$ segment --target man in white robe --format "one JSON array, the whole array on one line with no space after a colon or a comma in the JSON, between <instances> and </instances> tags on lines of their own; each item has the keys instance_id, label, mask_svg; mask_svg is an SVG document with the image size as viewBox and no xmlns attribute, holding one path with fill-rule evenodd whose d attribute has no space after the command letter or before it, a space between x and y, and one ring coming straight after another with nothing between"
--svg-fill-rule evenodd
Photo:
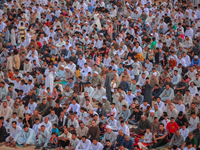
<instances>
[{"instance_id":1,"label":"man in white robe","mask_svg":"<svg viewBox=\"0 0 200 150\"><path fill-rule=\"evenodd\" d=\"M89 150L89 149L91 146L91 141L90 140L85 137L87 136L82 136L82 138L79 142L78 145L77 145L75 150Z\"/></svg>"},{"instance_id":2,"label":"man in white robe","mask_svg":"<svg viewBox=\"0 0 200 150\"><path fill-rule=\"evenodd\" d=\"M51 94L53 92L54 80L54 75L57 75L54 69L53 71L51 65L49 65L47 69L45 71L46 80L45 81L45 85L46 89L48 86L50 89Z\"/></svg>"},{"instance_id":3,"label":"man in white robe","mask_svg":"<svg viewBox=\"0 0 200 150\"><path fill-rule=\"evenodd\" d=\"M4 101L2 105L1 103L0 110L0 117L3 116L5 120L9 120L11 118L12 114L12 109L8 106L7 105L7 101Z\"/></svg>"},{"instance_id":4,"label":"man in white robe","mask_svg":"<svg viewBox=\"0 0 200 150\"><path fill-rule=\"evenodd\" d=\"M37 134L39 134L38 139L38 145L35 147L38 149L40 149L41 146L46 147L47 147L48 142L49 143L51 136L50 132L47 130L46 130L44 125L42 125L40 129L40 132Z\"/></svg>"},{"instance_id":5,"label":"man in white robe","mask_svg":"<svg viewBox=\"0 0 200 150\"><path fill-rule=\"evenodd\" d=\"M91 96L94 102L95 101L101 101L102 96L105 96L106 92L106 91L102 86L101 88L101 84L99 84L93 93L93 95Z\"/></svg>"},{"instance_id":6,"label":"man in white robe","mask_svg":"<svg viewBox=\"0 0 200 150\"><path fill-rule=\"evenodd\" d=\"M53 124L58 124L58 118L56 114L55 115L55 110L53 108L51 111L51 114L50 114L45 117L48 117L50 122L51 122L53 126Z\"/></svg>"},{"instance_id":7,"label":"man in white robe","mask_svg":"<svg viewBox=\"0 0 200 150\"><path fill-rule=\"evenodd\" d=\"M13 142L13 141L16 136L22 129L19 125L18 126L16 121L13 121L12 123L12 127L10 129L10 137L9 135L6 139L6 142Z\"/></svg>"},{"instance_id":8,"label":"man in white robe","mask_svg":"<svg viewBox=\"0 0 200 150\"><path fill-rule=\"evenodd\" d=\"M21 145L22 144L25 146L23 147L27 147L29 145L34 145L36 142L36 135L34 131L35 130L33 130L26 125L25 124L23 128L25 128L19 132L15 137L13 143L13 144L17 144L16 143Z\"/></svg>"},{"instance_id":9,"label":"man in white robe","mask_svg":"<svg viewBox=\"0 0 200 150\"><path fill-rule=\"evenodd\" d=\"M39 127L40 129L42 125L44 125L46 130L48 130L51 134L52 130L52 123L50 122L48 117L45 117L43 122L41 123L40 123Z\"/></svg>"},{"instance_id":10,"label":"man in white robe","mask_svg":"<svg viewBox=\"0 0 200 150\"><path fill-rule=\"evenodd\" d=\"M197 125L199 122L199 117L196 116L195 113L191 113L191 117L189 121L189 125L190 125L187 129L190 131L188 132L192 132L195 128L196 130Z\"/></svg>"},{"instance_id":11,"label":"man in white robe","mask_svg":"<svg viewBox=\"0 0 200 150\"><path fill-rule=\"evenodd\" d=\"M99 143L97 139L93 139L90 149L91 150L102 150L103 148L103 146L100 142Z\"/></svg>"}]
</instances>

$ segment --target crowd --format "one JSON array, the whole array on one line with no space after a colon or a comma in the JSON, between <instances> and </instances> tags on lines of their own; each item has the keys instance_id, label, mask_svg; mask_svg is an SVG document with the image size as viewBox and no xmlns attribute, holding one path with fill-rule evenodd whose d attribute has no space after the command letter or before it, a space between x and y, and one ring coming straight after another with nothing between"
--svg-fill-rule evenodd
<instances>
[{"instance_id":1,"label":"crowd","mask_svg":"<svg viewBox=\"0 0 200 150\"><path fill-rule=\"evenodd\" d=\"M158 1L142 0L37 0L0 0L0 140L5 146L14 147L18 146L25 147L32 145L36 148L45 150L49 148L75 150L138 150L164 147L175 150L193 150L200 149L200 51L200 2L196 0L164 0Z\"/></svg>"}]
</instances>

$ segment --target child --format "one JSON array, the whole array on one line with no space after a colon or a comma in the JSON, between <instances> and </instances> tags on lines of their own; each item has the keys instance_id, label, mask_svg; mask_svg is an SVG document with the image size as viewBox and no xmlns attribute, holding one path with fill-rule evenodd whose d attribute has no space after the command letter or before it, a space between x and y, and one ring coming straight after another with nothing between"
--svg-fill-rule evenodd
<instances>
[{"instance_id":1,"label":"child","mask_svg":"<svg viewBox=\"0 0 200 150\"><path fill-rule=\"evenodd\" d=\"M48 144L48 148L56 148L58 143L58 138L57 140L56 133L54 131L51 136L50 140Z\"/></svg>"},{"instance_id":2,"label":"child","mask_svg":"<svg viewBox=\"0 0 200 150\"><path fill-rule=\"evenodd\" d=\"M111 108L111 115L115 116L113 117L116 118L118 113L117 112L116 108L115 107L115 103L112 103Z\"/></svg>"},{"instance_id":3,"label":"child","mask_svg":"<svg viewBox=\"0 0 200 150\"><path fill-rule=\"evenodd\" d=\"M23 113L24 111L24 117L25 115L26 114L31 114L30 109L29 110L28 105L25 105L24 108Z\"/></svg>"},{"instance_id":4,"label":"child","mask_svg":"<svg viewBox=\"0 0 200 150\"><path fill-rule=\"evenodd\" d=\"M140 105L138 101L137 102L137 98L133 98L132 104L136 104L134 105L139 106Z\"/></svg>"},{"instance_id":5,"label":"child","mask_svg":"<svg viewBox=\"0 0 200 150\"><path fill-rule=\"evenodd\" d=\"M149 128L147 128L146 131L145 136L144 134L144 139L143 143L152 143L152 133L151 133Z\"/></svg>"},{"instance_id":6,"label":"child","mask_svg":"<svg viewBox=\"0 0 200 150\"><path fill-rule=\"evenodd\" d=\"M75 75L76 79L75 82L77 80L80 75L81 77L80 68L79 70L79 65L77 65L76 68Z\"/></svg>"},{"instance_id":7,"label":"child","mask_svg":"<svg viewBox=\"0 0 200 150\"><path fill-rule=\"evenodd\" d=\"M136 85L136 89L134 94L137 95L138 90L141 94L142 92L140 88L140 85Z\"/></svg>"},{"instance_id":8,"label":"child","mask_svg":"<svg viewBox=\"0 0 200 150\"><path fill-rule=\"evenodd\" d=\"M14 111L13 115L12 119L11 117L8 125L8 131L12 126L12 122L15 121L17 122L19 118L17 117L17 113L15 112Z\"/></svg>"},{"instance_id":9,"label":"child","mask_svg":"<svg viewBox=\"0 0 200 150\"><path fill-rule=\"evenodd\" d=\"M55 55L53 53L52 56L51 60L54 62L55 60Z\"/></svg>"},{"instance_id":10,"label":"child","mask_svg":"<svg viewBox=\"0 0 200 150\"><path fill-rule=\"evenodd\" d=\"M115 89L116 87L116 78L113 78L110 85L111 87L111 93L114 93L114 90L117 90Z\"/></svg>"},{"instance_id":11,"label":"child","mask_svg":"<svg viewBox=\"0 0 200 150\"><path fill-rule=\"evenodd\" d=\"M100 133L100 137L103 137L105 132L104 130L104 126L105 126L101 121L99 124Z\"/></svg>"},{"instance_id":12,"label":"child","mask_svg":"<svg viewBox=\"0 0 200 150\"><path fill-rule=\"evenodd\" d=\"M51 96L52 92L51 94L50 89L51 88L47 87L47 96Z\"/></svg>"},{"instance_id":13,"label":"child","mask_svg":"<svg viewBox=\"0 0 200 150\"><path fill-rule=\"evenodd\" d=\"M39 126L40 122L39 118L37 118L35 119L35 123L32 128L35 132L37 136L38 132L39 134Z\"/></svg>"},{"instance_id":14,"label":"child","mask_svg":"<svg viewBox=\"0 0 200 150\"><path fill-rule=\"evenodd\" d=\"M57 127L57 124L53 124L52 130L53 131L51 132L56 134L56 137L60 136L59 135L59 131Z\"/></svg>"},{"instance_id":15,"label":"child","mask_svg":"<svg viewBox=\"0 0 200 150\"><path fill-rule=\"evenodd\" d=\"M23 121L22 118L23 117L19 117L17 124L18 125L22 128L23 128L23 122L21 121Z\"/></svg>"}]
</instances>

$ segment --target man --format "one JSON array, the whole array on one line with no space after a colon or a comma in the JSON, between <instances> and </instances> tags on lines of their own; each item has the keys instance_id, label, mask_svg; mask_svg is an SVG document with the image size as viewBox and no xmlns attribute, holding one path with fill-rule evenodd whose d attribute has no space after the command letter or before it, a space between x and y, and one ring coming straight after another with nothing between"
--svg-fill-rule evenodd
<instances>
[{"instance_id":1,"label":"man","mask_svg":"<svg viewBox=\"0 0 200 150\"><path fill-rule=\"evenodd\" d=\"M187 142L187 147L182 150L196 150L196 148L194 148L192 142Z\"/></svg>"},{"instance_id":2,"label":"man","mask_svg":"<svg viewBox=\"0 0 200 150\"><path fill-rule=\"evenodd\" d=\"M154 117L154 120L151 124L151 133L153 134L159 129L160 123L161 122L159 122L157 117Z\"/></svg>"},{"instance_id":3,"label":"man","mask_svg":"<svg viewBox=\"0 0 200 150\"><path fill-rule=\"evenodd\" d=\"M96 122L94 119L92 122L92 125L89 129L87 135L88 139L90 136L90 140L96 139L100 139L100 131L99 127L96 126Z\"/></svg>"},{"instance_id":4,"label":"man","mask_svg":"<svg viewBox=\"0 0 200 150\"><path fill-rule=\"evenodd\" d=\"M48 113L49 105L47 104L47 100L46 99L42 99L42 103L38 104L36 108L36 109L39 113L40 115L45 116L50 113Z\"/></svg>"},{"instance_id":5,"label":"man","mask_svg":"<svg viewBox=\"0 0 200 150\"><path fill-rule=\"evenodd\" d=\"M0 137L0 142L4 142L6 138L8 135L8 134L5 127L3 126L3 122L0 122L0 134L1 132Z\"/></svg>"},{"instance_id":6,"label":"man","mask_svg":"<svg viewBox=\"0 0 200 150\"><path fill-rule=\"evenodd\" d=\"M198 127L194 130L192 132L197 140L199 144L200 142L200 123L198 123L197 126Z\"/></svg>"},{"instance_id":7,"label":"man","mask_svg":"<svg viewBox=\"0 0 200 150\"><path fill-rule=\"evenodd\" d=\"M44 125L46 130L48 130L51 134L52 130L52 123L50 122L48 117L45 117L43 122L39 124L39 128L41 128L42 125Z\"/></svg>"},{"instance_id":8,"label":"man","mask_svg":"<svg viewBox=\"0 0 200 150\"><path fill-rule=\"evenodd\" d=\"M172 149L172 148L175 144L179 149L181 147L184 142L184 139L182 135L181 135L179 130L176 130L175 134L173 135L170 142L169 143L168 149Z\"/></svg>"},{"instance_id":9,"label":"man","mask_svg":"<svg viewBox=\"0 0 200 150\"><path fill-rule=\"evenodd\" d=\"M40 149L41 145L42 146L44 150L45 146L46 148L48 143L49 143L51 136L50 132L47 130L45 130L45 126L43 125L42 125L39 130L38 137L38 144L35 149Z\"/></svg>"},{"instance_id":10,"label":"man","mask_svg":"<svg viewBox=\"0 0 200 150\"><path fill-rule=\"evenodd\" d=\"M127 93L130 88L130 83L127 81L125 75L124 77L123 75L122 80L119 86L121 86L123 91L125 91Z\"/></svg>"},{"instance_id":11,"label":"man","mask_svg":"<svg viewBox=\"0 0 200 150\"><path fill-rule=\"evenodd\" d=\"M23 129L18 125L17 126L17 122L15 121L13 121L12 124L12 126L9 131L10 132L10 136L7 137L5 141L9 143L12 143L17 134Z\"/></svg>"},{"instance_id":12,"label":"man","mask_svg":"<svg viewBox=\"0 0 200 150\"><path fill-rule=\"evenodd\" d=\"M161 116L162 116L163 112L164 111L159 108L158 107L158 106L155 102L154 107L155 114L158 118L159 120Z\"/></svg>"},{"instance_id":13,"label":"man","mask_svg":"<svg viewBox=\"0 0 200 150\"><path fill-rule=\"evenodd\" d=\"M122 129L124 133L125 134L129 136L130 136L130 131L128 125L126 125L124 121L123 119L120 123L119 130L121 130Z\"/></svg>"},{"instance_id":14,"label":"man","mask_svg":"<svg viewBox=\"0 0 200 150\"><path fill-rule=\"evenodd\" d=\"M101 84L101 77L100 77L98 72L96 70L95 72L94 70L93 75L89 81L93 87L97 87L98 84Z\"/></svg>"},{"instance_id":15,"label":"man","mask_svg":"<svg viewBox=\"0 0 200 150\"><path fill-rule=\"evenodd\" d=\"M165 105L164 102L162 102L160 97L157 97L156 100L155 104L157 104L158 108L162 110L164 113L165 109Z\"/></svg>"},{"instance_id":16,"label":"man","mask_svg":"<svg viewBox=\"0 0 200 150\"><path fill-rule=\"evenodd\" d=\"M78 145L77 145L75 150L88 150L91 146L91 141L86 138L86 136L83 136L81 140L79 141Z\"/></svg>"},{"instance_id":17,"label":"man","mask_svg":"<svg viewBox=\"0 0 200 150\"><path fill-rule=\"evenodd\" d=\"M101 84L98 84L92 96L91 97L93 101L101 101L102 97L106 94L106 90L102 87L101 88Z\"/></svg>"},{"instance_id":18,"label":"man","mask_svg":"<svg viewBox=\"0 0 200 150\"><path fill-rule=\"evenodd\" d=\"M169 106L169 110L168 108L167 113L169 118L174 117L172 118L177 118L178 114L178 112L174 107L172 104L170 105Z\"/></svg>"},{"instance_id":19,"label":"man","mask_svg":"<svg viewBox=\"0 0 200 150\"><path fill-rule=\"evenodd\" d=\"M128 109L126 105L123 105L122 108L122 110L118 116L117 119L119 119L119 117L123 117L123 120L126 121L127 121L131 113L129 109Z\"/></svg>"},{"instance_id":20,"label":"man","mask_svg":"<svg viewBox=\"0 0 200 150\"><path fill-rule=\"evenodd\" d=\"M34 110L33 113L32 118L31 116L32 124L33 126L36 122L36 119L39 119L40 123L41 123L43 119L42 118L42 117L37 110Z\"/></svg>"},{"instance_id":21,"label":"man","mask_svg":"<svg viewBox=\"0 0 200 150\"><path fill-rule=\"evenodd\" d=\"M106 140L106 145L105 145L103 150L108 150L106 149L113 150L115 149L113 145L111 144L110 140Z\"/></svg>"},{"instance_id":22,"label":"man","mask_svg":"<svg viewBox=\"0 0 200 150\"><path fill-rule=\"evenodd\" d=\"M185 140L185 141L181 147L182 150L186 145L188 146L189 145L193 145L190 147L194 147L196 150L198 143L198 142L196 138L194 136L192 132L190 132L188 136ZM192 142L190 143L187 142ZM190 149L189 148L189 150L190 150Z\"/></svg>"},{"instance_id":23,"label":"man","mask_svg":"<svg viewBox=\"0 0 200 150\"><path fill-rule=\"evenodd\" d=\"M134 97L135 97L132 93L132 92L129 88L128 90L128 94L126 96L125 100L128 102L129 106L130 106L132 102ZM139 103L141 102L139 101L138 101ZM136 98L137 98L137 97L136 96ZM138 98L139 100L139 97ZM143 101L143 100L142 99L142 101Z\"/></svg>"},{"instance_id":24,"label":"man","mask_svg":"<svg viewBox=\"0 0 200 150\"><path fill-rule=\"evenodd\" d=\"M103 146L100 142L99 143L97 139L93 139L90 149L91 150L102 150L103 148Z\"/></svg>"},{"instance_id":25,"label":"man","mask_svg":"<svg viewBox=\"0 0 200 150\"><path fill-rule=\"evenodd\" d=\"M70 140L72 136L72 135L68 130L66 127L64 130L64 133L59 136L58 139L60 142L60 148L66 148L64 147L69 146Z\"/></svg>"},{"instance_id":26,"label":"man","mask_svg":"<svg viewBox=\"0 0 200 150\"><path fill-rule=\"evenodd\" d=\"M167 132L164 128L164 124L161 123L159 128L153 136L154 144L152 148L155 148L166 144L167 142L168 144L167 133Z\"/></svg>"},{"instance_id":27,"label":"man","mask_svg":"<svg viewBox=\"0 0 200 150\"><path fill-rule=\"evenodd\" d=\"M0 117L3 116L5 120L9 120L11 118L13 110L12 112L12 109L8 106L8 102L6 101L4 101L2 105L1 103L0 110Z\"/></svg>"},{"instance_id":28,"label":"man","mask_svg":"<svg viewBox=\"0 0 200 150\"><path fill-rule=\"evenodd\" d=\"M139 106L136 106L134 110L127 121L126 124L128 124L128 123L132 125L138 125L142 115L143 115L143 113L139 108Z\"/></svg>"},{"instance_id":29,"label":"man","mask_svg":"<svg viewBox=\"0 0 200 150\"><path fill-rule=\"evenodd\" d=\"M171 139L174 134L179 127L177 123L176 124L175 119L176 118L172 117L171 116L170 121L167 125L166 127L168 134L168 139Z\"/></svg>"},{"instance_id":30,"label":"man","mask_svg":"<svg viewBox=\"0 0 200 150\"><path fill-rule=\"evenodd\" d=\"M189 90L186 90L185 93L183 101L183 104L186 106L190 106L192 102L193 98L192 93L191 95Z\"/></svg>"},{"instance_id":31,"label":"man","mask_svg":"<svg viewBox=\"0 0 200 150\"><path fill-rule=\"evenodd\" d=\"M102 99L102 106L105 110L107 114L110 113L111 113L110 105L110 101L108 101L106 96L103 96Z\"/></svg>"},{"instance_id":32,"label":"man","mask_svg":"<svg viewBox=\"0 0 200 150\"><path fill-rule=\"evenodd\" d=\"M189 120L189 127L187 129L190 131L188 132L192 132L195 128L196 130L197 125L199 122L199 117L193 112L192 111L191 116Z\"/></svg>"},{"instance_id":33,"label":"man","mask_svg":"<svg viewBox=\"0 0 200 150\"><path fill-rule=\"evenodd\" d=\"M107 75L106 76L105 84L104 84L106 88L106 96L111 103L111 95L112 97L111 92L111 86L110 85L112 80L115 76L114 72L112 71L112 67L109 67L109 71Z\"/></svg>"},{"instance_id":34,"label":"man","mask_svg":"<svg viewBox=\"0 0 200 150\"><path fill-rule=\"evenodd\" d=\"M158 118L155 114L155 111L154 110L150 110L149 113L148 120L152 123L153 122L155 117Z\"/></svg>"},{"instance_id":35,"label":"man","mask_svg":"<svg viewBox=\"0 0 200 150\"><path fill-rule=\"evenodd\" d=\"M79 126L77 129L77 137L80 139L82 139L82 136L87 135L88 131L88 127L86 127L82 121L81 123L80 121Z\"/></svg>"},{"instance_id":36,"label":"man","mask_svg":"<svg viewBox=\"0 0 200 150\"><path fill-rule=\"evenodd\" d=\"M58 118L56 114L55 115L55 111L56 110L52 109L50 114L46 116L47 118L48 116L49 120L52 124L53 125L54 124L58 124Z\"/></svg>"},{"instance_id":37,"label":"man","mask_svg":"<svg viewBox=\"0 0 200 150\"><path fill-rule=\"evenodd\" d=\"M135 129L135 133L138 134L143 133L141 134L145 133L146 129L151 127L151 123L150 122L146 117L147 116L142 115L141 118L141 119L138 125L138 128Z\"/></svg>"},{"instance_id":38,"label":"man","mask_svg":"<svg viewBox=\"0 0 200 150\"><path fill-rule=\"evenodd\" d=\"M95 111L99 114L97 115L104 115L102 116L107 117L107 113L105 109L103 107L102 103L99 102L98 105L98 109Z\"/></svg>"},{"instance_id":39,"label":"man","mask_svg":"<svg viewBox=\"0 0 200 150\"><path fill-rule=\"evenodd\" d=\"M113 145L114 145L115 142L117 137L115 132L113 132L111 127L108 125L106 127L107 131L104 135L103 139L101 141L102 144L105 145L106 145L106 140L109 140L112 146Z\"/></svg>"},{"instance_id":40,"label":"man","mask_svg":"<svg viewBox=\"0 0 200 150\"><path fill-rule=\"evenodd\" d=\"M0 100L3 100L6 96L8 92L8 89L6 85L5 87L5 82L0 82Z\"/></svg>"},{"instance_id":41,"label":"man","mask_svg":"<svg viewBox=\"0 0 200 150\"><path fill-rule=\"evenodd\" d=\"M127 135L125 135L125 138L122 142L122 146L123 144L124 148L127 148L129 150L133 150L133 144L134 144L132 139L129 139L131 138Z\"/></svg>"},{"instance_id":42,"label":"man","mask_svg":"<svg viewBox=\"0 0 200 150\"><path fill-rule=\"evenodd\" d=\"M30 145L34 145L36 142L36 136L34 130L33 130L26 125L24 125L23 130L22 130L18 133L14 139L13 143L11 143L15 145L16 143L21 145L21 144L25 147L29 146Z\"/></svg>"},{"instance_id":43,"label":"man","mask_svg":"<svg viewBox=\"0 0 200 150\"><path fill-rule=\"evenodd\" d=\"M159 97L161 97L161 100L165 102L167 99L173 99L174 97L174 90L172 88L171 89L169 85L166 85L166 87L162 93L161 93Z\"/></svg>"},{"instance_id":44,"label":"man","mask_svg":"<svg viewBox=\"0 0 200 150\"><path fill-rule=\"evenodd\" d=\"M125 135L122 129L120 129L118 133L117 138L114 145L116 148L116 149L120 147L121 146L123 141L125 137Z\"/></svg>"}]
</instances>

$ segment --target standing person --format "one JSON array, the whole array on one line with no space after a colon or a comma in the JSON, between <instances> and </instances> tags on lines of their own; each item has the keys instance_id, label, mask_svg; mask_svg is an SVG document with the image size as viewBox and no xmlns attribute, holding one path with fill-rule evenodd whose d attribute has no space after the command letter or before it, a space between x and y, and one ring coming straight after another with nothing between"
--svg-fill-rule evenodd
<instances>
[{"instance_id":1,"label":"standing person","mask_svg":"<svg viewBox=\"0 0 200 150\"><path fill-rule=\"evenodd\" d=\"M8 55L7 61L6 70L9 70L10 68L11 72L14 72L14 61L12 55L11 57L11 52L9 52Z\"/></svg>"},{"instance_id":2,"label":"standing person","mask_svg":"<svg viewBox=\"0 0 200 150\"><path fill-rule=\"evenodd\" d=\"M20 67L20 59L19 54L17 50L14 50L14 58L13 58L15 66L15 69L18 69L19 71Z\"/></svg>"},{"instance_id":3,"label":"standing person","mask_svg":"<svg viewBox=\"0 0 200 150\"><path fill-rule=\"evenodd\" d=\"M147 101L150 106L152 105L152 91L153 87L150 83L150 81L148 77L147 76L146 81L143 86L145 88L144 93L144 100Z\"/></svg>"},{"instance_id":4,"label":"standing person","mask_svg":"<svg viewBox=\"0 0 200 150\"><path fill-rule=\"evenodd\" d=\"M106 96L111 103L111 86L110 85L112 80L115 76L114 72L112 71L112 67L109 67L109 71L107 75L106 76L105 84L104 85L106 88Z\"/></svg>"},{"instance_id":5,"label":"standing person","mask_svg":"<svg viewBox=\"0 0 200 150\"><path fill-rule=\"evenodd\" d=\"M54 74L57 75L54 69L53 71L51 65L49 65L47 69L45 71L46 80L45 81L45 85L46 89L48 86L50 89L51 94L53 92L54 80Z\"/></svg>"}]
</instances>

